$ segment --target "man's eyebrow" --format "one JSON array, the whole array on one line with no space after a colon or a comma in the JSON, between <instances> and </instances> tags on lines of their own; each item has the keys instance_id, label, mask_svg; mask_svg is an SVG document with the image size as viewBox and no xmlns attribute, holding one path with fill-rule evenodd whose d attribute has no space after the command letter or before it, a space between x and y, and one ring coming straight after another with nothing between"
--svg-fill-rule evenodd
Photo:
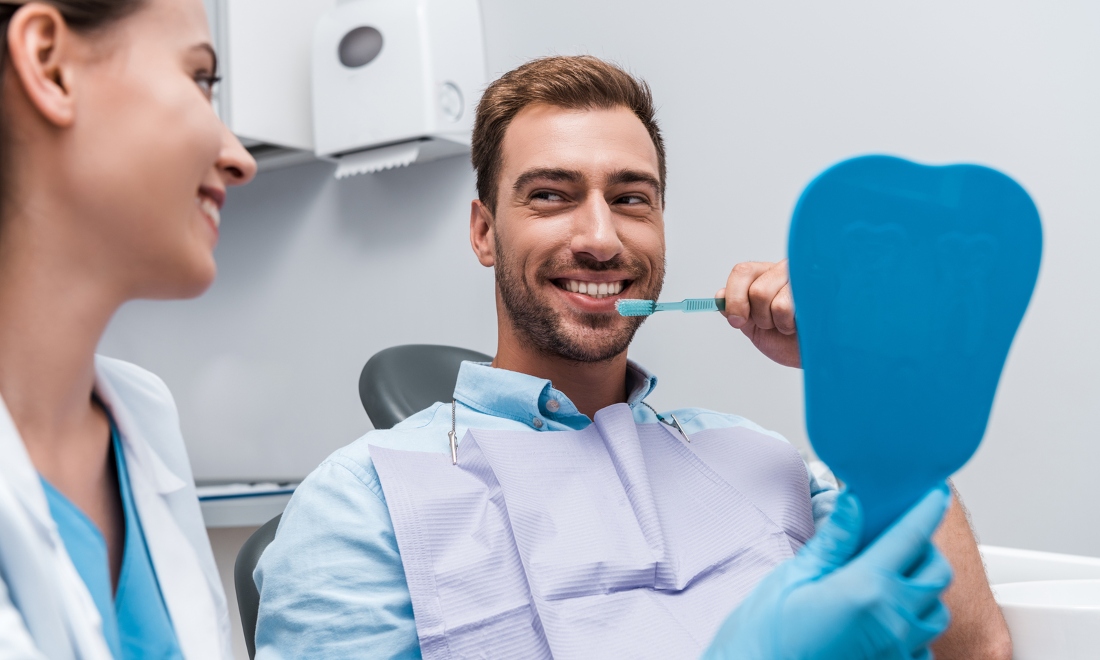
<instances>
[{"instance_id":1,"label":"man's eyebrow","mask_svg":"<svg viewBox=\"0 0 1100 660\"><path fill-rule=\"evenodd\" d=\"M513 186L513 190L518 192L533 181L538 180L545 180L574 183L579 183L583 181L584 177L580 172L559 168L536 168L525 171L517 178Z\"/></svg>"},{"instance_id":2,"label":"man's eyebrow","mask_svg":"<svg viewBox=\"0 0 1100 660\"><path fill-rule=\"evenodd\" d=\"M661 188L659 180L651 174L642 171L625 169L614 172L607 177L606 185L610 186L623 184L638 183L643 183L652 186L655 191L659 191Z\"/></svg>"},{"instance_id":3,"label":"man's eyebrow","mask_svg":"<svg viewBox=\"0 0 1100 660\"><path fill-rule=\"evenodd\" d=\"M212 60L212 67L210 73L212 75L216 75L218 70L218 60L216 52L213 47L208 43L205 42L192 46L191 50L194 51L199 50L206 51L210 56Z\"/></svg>"}]
</instances>

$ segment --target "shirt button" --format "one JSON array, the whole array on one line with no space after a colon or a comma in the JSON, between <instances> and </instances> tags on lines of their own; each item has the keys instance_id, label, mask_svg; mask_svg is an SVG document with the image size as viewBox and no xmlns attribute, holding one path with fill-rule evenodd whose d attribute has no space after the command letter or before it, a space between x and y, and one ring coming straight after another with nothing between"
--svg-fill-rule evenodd
<instances>
[{"instance_id":1,"label":"shirt button","mask_svg":"<svg viewBox=\"0 0 1100 660\"><path fill-rule=\"evenodd\" d=\"M546 402L546 407L549 412L554 413L558 412L560 408L559 402L555 399L551 399Z\"/></svg>"},{"instance_id":2,"label":"shirt button","mask_svg":"<svg viewBox=\"0 0 1100 660\"><path fill-rule=\"evenodd\" d=\"M539 418L535 417L532 422L533 426L537 429L541 429L543 426L543 421Z\"/></svg>"}]
</instances>

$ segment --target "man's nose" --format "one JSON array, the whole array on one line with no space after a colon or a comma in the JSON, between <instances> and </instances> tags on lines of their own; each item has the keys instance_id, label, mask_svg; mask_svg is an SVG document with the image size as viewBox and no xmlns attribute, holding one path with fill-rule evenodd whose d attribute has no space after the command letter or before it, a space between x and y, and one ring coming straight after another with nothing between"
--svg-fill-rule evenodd
<instances>
[{"instance_id":1,"label":"man's nose","mask_svg":"<svg viewBox=\"0 0 1100 660\"><path fill-rule=\"evenodd\" d=\"M593 194L578 210L574 226L574 233L571 243L573 254L585 254L598 261L602 262L611 260L622 252L623 245L618 234L613 212L603 195Z\"/></svg>"}]
</instances>

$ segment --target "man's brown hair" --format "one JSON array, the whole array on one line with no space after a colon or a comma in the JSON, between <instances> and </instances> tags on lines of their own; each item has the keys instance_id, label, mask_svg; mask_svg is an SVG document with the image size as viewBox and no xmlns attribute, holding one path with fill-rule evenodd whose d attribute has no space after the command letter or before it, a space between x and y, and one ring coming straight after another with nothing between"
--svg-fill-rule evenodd
<instances>
[{"instance_id":1,"label":"man's brown hair","mask_svg":"<svg viewBox=\"0 0 1100 660\"><path fill-rule=\"evenodd\" d=\"M505 133L513 118L528 105L545 104L568 109L608 109L622 106L632 111L647 129L657 152L661 200L663 205L666 173L664 145L656 119L652 95L648 84L614 65L591 56L553 56L533 60L505 74L488 86L477 107L472 140L472 162L477 174L477 189L479 198L494 214L496 209L498 180L502 163L502 146Z\"/></svg>"}]
</instances>

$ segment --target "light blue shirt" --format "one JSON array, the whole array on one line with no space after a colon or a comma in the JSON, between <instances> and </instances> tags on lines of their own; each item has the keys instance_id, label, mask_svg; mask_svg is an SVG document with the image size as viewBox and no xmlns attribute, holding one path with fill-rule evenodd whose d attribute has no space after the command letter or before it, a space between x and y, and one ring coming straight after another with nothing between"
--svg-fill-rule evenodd
<instances>
[{"instance_id":1,"label":"light blue shirt","mask_svg":"<svg viewBox=\"0 0 1100 660\"><path fill-rule=\"evenodd\" d=\"M43 484L51 514L58 526L59 534L79 574L90 592L103 621L103 630L108 646L115 658L133 660L152 658L168 660L182 657L174 629L163 599L130 488L128 473L117 431L112 421L111 426L112 444L125 523L125 537L122 563L117 588L112 592L109 563L106 543L98 527L73 503L44 479Z\"/></svg>"},{"instance_id":2,"label":"light blue shirt","mask_svg":"<svg viewBox=\"0 0 1100 660\"><path fill-rule=\"evenodd\" d=\"M385 497L369 453L368 443L405 450L450 452L447 434L451 427L451 403L438 403L388 430L373 431L331 455L301 483L284 512L276 538L261 557L254 574L261 596L256 635L257 658L333 658L358 657L421 658L410 595ZM454 395L457 403L456 426L460 439L468 429L560 431L584 429L592 421L546 379L469 362L462 364ZM687 435L710 428L745 427L783 439L740 417L690 407L661 414L666 419L675 414ZM632 361L628 367L629 403L637 423L656 423L659 418L643 401L656 388L656 378ZM815 524L831 513L837 490L819 481L807 470Z\"/></svg>"}]
</instances>

